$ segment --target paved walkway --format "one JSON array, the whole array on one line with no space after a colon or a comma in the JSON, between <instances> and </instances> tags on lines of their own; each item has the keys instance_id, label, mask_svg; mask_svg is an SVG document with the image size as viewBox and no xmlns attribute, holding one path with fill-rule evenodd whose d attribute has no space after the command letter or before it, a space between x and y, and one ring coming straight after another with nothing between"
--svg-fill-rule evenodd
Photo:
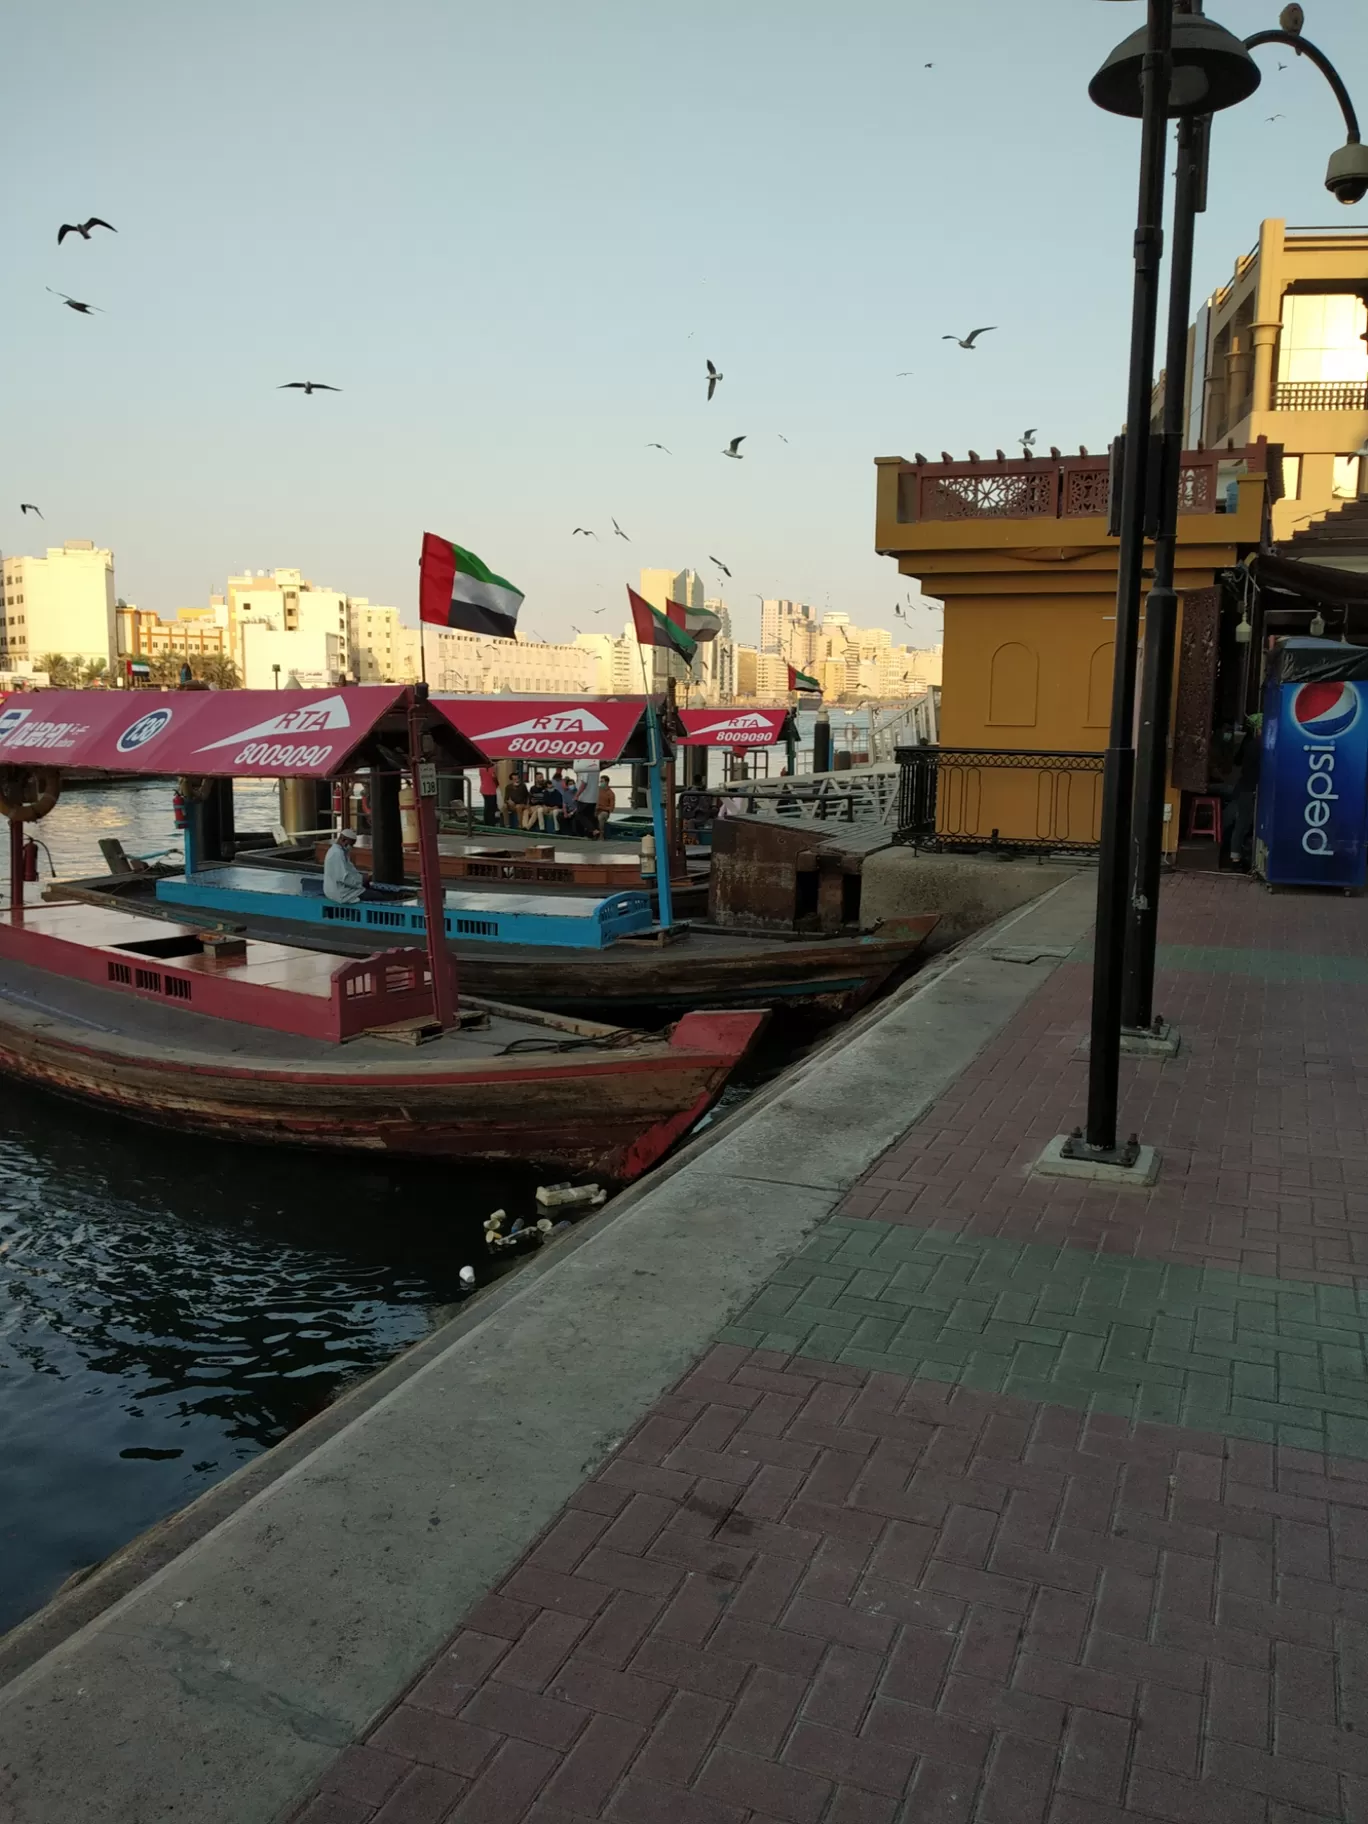
<instances>
[{"instance_id":1,"label":"paved walkway","mask_svg":"<svg viewBox=\"0 0 1368 1824\"><path fill-rule=\"evenodd\" d=\"M955 1824L1324 1824L1368 1819L1368 1290L1358 1290L1368 1254L1368 906L1357 900L1273 896L1241 881L1193 876L1166 888L1160 1007L1184 1034L1177 1061L1126 1063L1124 1121L1164 1151L1155 1189L1120 1192L1024 1175L1043 1142L1082 1113L1088 965L1067 960L717 1332L717 1341L640 1420L380 1721L341 1755L297 1814L300 1824Z\"/></svg>"}]
</instances>

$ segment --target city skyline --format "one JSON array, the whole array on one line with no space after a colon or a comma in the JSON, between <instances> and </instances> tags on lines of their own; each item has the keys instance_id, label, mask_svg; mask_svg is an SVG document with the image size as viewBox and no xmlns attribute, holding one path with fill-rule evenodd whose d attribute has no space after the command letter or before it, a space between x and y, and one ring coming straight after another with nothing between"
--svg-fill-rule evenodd
<instances>
[{"instance_id":1,"label":"city skyline","mask_svg":"<svg viewBox=\"0 0 1368 1824\"><path fill-rule=\"evenodd\" d=\"M526 617L549 638L563 638L652 555L680 568L724 561L738 619L762 596L793 596L896 631L886 568L867 547L870 465L874 455L1011 446L1025 424L1065 446L1103 447L1120 423L1136 130L1089 105L1085 85L1132 11L1071 0L1052 31L1034 10L983 0L921 16L877 0L841 35L808 29L820 16L761 0L740 19L717 5L650 17L602 0L568 18L544 4L514 19L416 2L382 19L345 4L328 17L248 4L231 34L211 15L152 4L130 19L60 0L15 20L2 143L30 171L7 216L7 308L26 361L10 379L0 549L26 549L18 501L42 506L50 544L81 536L115 549L144 603L166 616L241 561L351 577L359 591L412 613L420 533L437 529L477 548L527 592ZM1331 220L1320 177L1335 133L1313 73L1266 60L1263 105L1223 121L1197 253L1198 293L1215 287L1265 215ZM992 134L960 141L952 177L940 153L965 111L1017 111L1022 72L1032 79L1031 164L1088 171L1085 187L1036 185L1030 210L1002 210L1002 145ZM227 131L266 65L298 72L268 134ZM1353 45L1361 26L1351 0L1321 0L1313 26L1327 45ZM55 228L78 210L110 219L119 233L56 246ZM926 168L905 232L889 232L896 177ZM1000 325L971 355L939 337L983 320ZM44 290L47 284L90 300L105 314L77 318ZM335 395L275 390L304 374L342 387ZM710 405L702 365L710 355L726 375ZM365 121L364 132L319 133L321 119ZM449 69L462 69L462 108L449 108ZM509 93L517 93L518 133L500 130ZM723 461L721 446L743 432L742 462ZM118 134L107 132L109 96L120 100ZM1048 247L1051 284L1031 282ZM470 280L472 256L495 277Z\"/></svg>"}]
</instances>

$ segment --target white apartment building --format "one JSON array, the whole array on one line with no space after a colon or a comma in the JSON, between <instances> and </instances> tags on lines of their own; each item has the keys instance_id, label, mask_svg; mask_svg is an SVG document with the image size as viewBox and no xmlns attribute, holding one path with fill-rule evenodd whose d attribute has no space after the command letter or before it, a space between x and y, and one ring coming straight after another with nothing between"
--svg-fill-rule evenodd
<instances>
[{"instance_id":1,"label":"white apartment building","mask_svg":"<svg viewBox=\"0 0 1368 1824\"><path fill-rule=\"evenodd\" d=\"M264 618L248 618L239 623L239 667L244 686L251 689L294 688L327 688L346 681L344 635L321 628L283 629Z\"/></svg>"},{"instance_id":2,"label":"white apartment building","mask_svg":"<svg viewBox=\"0 0 1368 1824\"><path fill-rule=\"evenodd\" d=\"M432 690L482 695L504 692L535 696L584 695L596 691L597 660L583 645L508 640L427 625L422 628L427 680Z\"/></svg>"},{"instance_id":3,"label":"white apartment building","mask_svg":"<svg viewBox=\"0 0 1368 1824\"><path fill-rule=\"evenodd\" d=\"M117 654L114 560L111 550L97 547L89 540L68 540L59 548L48 548L45 557L13 556L0 560L4 597L3 623L0 627L0 666L31 665L51 653L88 663L102 659L112 668Z\"/></svg>"},{"instance_id":4,"label":"white apartment building","mask_svg":"<svg viewBox=\"0 0 1368 1824\"><path fill-rule=\"evenodd\" d=\"M227 586L227 610L230 639L247 687L258 687L251 676L243 635L249 625L280 635L307 635L294 646L274 645L272 663L313 674L325 661L336 675L322 679L325 684L340 683L350 674L351 662L346 595L338 591L314 585L296 568L229 576ZM265 650L258 638L257 653Z\"/></svg>"},{"instance_id":5,"label":"white apartment building","mask_svg":"<svg viewBox=\"0 0 1368 1824\"><path fill-rule=\"evenodd\" d=\"M599 695L630 695L640 693L643 687L640 648L629 622L622 635L617 637L601 634L580 634L574 644L590 655L594 667L591 691Z\"/></svg>"},{"instance_id":6,"label":"white apartment building","mask_svg":"<svg viewBox=\"0 0 1368 1824\"><path fill-rule=\"evenodd\" d=\"M348 597L347 617L352 669L359 682L415 682L420 677L421 665L419 630L402 625L397 607L370 604L368 598Z\"/></svg>"}]
</instances>

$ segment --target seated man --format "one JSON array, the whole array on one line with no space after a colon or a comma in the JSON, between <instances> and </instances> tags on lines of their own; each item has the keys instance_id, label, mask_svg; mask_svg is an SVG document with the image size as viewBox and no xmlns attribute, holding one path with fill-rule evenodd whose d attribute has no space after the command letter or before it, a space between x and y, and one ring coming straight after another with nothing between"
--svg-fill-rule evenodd
<instances>
[{"instance_id":1,"label":"seated man","mask_svg":"<svg viewBox=\"0 0 1368 1824\"><path fill-rule=\"evenodd\" d=\"M371 887L365 876L353 865L351 851L357 840L357 833L350 828L338 831L328 850L324 863L323 896L333 903L346 904L391 898L403 894L404 889Z\"/></svg>"}]
</instances>

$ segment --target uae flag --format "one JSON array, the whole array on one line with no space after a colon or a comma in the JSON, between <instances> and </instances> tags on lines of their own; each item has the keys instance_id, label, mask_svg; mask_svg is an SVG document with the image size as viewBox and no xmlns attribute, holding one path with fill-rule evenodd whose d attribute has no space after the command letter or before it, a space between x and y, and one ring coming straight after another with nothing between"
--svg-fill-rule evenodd
<instances>
[{"instance_id":1,"label":"uae flag","mask_svg":"<svg viewBox=\"0 0 1368 1824\"><path fill-rule=\"evenodd\" d=\"M678 622L680 615L686 632L698 643L708 642L717 639L721 626L720 617L709 608L687 608L671 601L668 605L668 615L672 622Z\"/></svg>"},{"instance_id":2,"label":"uae flag","mask_svg":"<svg viewBox=\"0 0 1368 1824\"><path fill-rule=\"evenodd\" d=\"M493 573L477 555L436 534L424 533L420 566L420 621L440 626L509 639L516 638L516 618L524 597L509 581Z\"/></svg>"},{"instance_id":3,"label":"uae flag","mask_svg":"<svg viewBox=\"0 0 1368 1824\"><path fill-rule=\"evenodd\" d=\"M787 668L788 674L788 689L792 692L810 692L821 694L823 688L817 680L789 664Z\"/></svg>"},{"instance_id":4,"label":"uae flag","mask_svg":"<svg viewBox=\"0 0 1368 1824\"><path fill-rule=\"evenodd\" d=\"M684 626L685 609L676 603L669 603L667 613L663 614L628 586L629 601L638 644L644 646L661 647L675 652L687 662L692 661L697 643Z\"/></svg>"}]
</instances>

